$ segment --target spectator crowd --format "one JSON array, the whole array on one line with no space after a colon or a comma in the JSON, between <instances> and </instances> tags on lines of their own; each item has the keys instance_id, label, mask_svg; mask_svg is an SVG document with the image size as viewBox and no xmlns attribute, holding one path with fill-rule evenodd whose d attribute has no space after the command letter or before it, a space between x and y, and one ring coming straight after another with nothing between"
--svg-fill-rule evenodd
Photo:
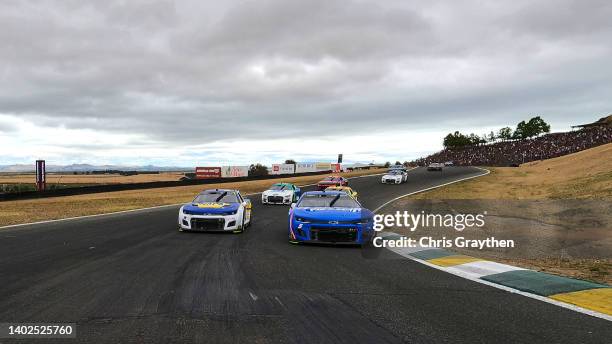
<instances>
[{"instance_id":1,"label":"spectator crowd","mask_svg":"<svg viewBox=\"0 0 612 344\"><path fill-rule=\"evenodd\" d=\"M434 162L443 162L452 161L455 165L498 166L515 166L527 162L558 157L612 142L612 126L598 126L562 133L553 133L530 139L516 140L468 146L462 148L446 149L429 156L415 161L418 165L424 166Z\"/></svg>"}]
</instances>

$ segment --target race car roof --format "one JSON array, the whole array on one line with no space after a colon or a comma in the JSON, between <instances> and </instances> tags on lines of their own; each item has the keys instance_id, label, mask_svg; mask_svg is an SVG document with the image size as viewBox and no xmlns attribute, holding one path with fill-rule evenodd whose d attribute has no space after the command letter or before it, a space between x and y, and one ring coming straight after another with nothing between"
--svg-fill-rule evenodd
<instances>
[{"instance_id":1,"label":"race car roof","mask_svg":"<svg viewBox=\"0 0 612 344\"><path fill-rule=\"evenodd\" d=\"M304 196L311 195L328 195L330 196L340 194L345 194L345 192L341 191L333 191L335 190L329 191L325 191L310 191L306 192L303 194Z\"/></svg>"}]
</instances>

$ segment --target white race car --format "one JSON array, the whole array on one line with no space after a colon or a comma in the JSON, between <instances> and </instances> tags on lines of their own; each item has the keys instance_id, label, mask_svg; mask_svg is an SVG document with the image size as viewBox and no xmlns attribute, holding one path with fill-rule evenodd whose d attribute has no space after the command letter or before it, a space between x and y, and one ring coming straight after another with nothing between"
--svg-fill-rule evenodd
<instances>
[{"instance_id":1,"label":"white race car","mask_svg":"<svg viewBox=\"0 0 612 344\"><path fill-rule=\"evenodd\" d=\"M444 166L444 164L442 163L432 163L428 165L427 168L428 171L442 171Z\"/></svg>"},{"instance_id":2,"label":"white race car","mask_svg":"<svg viewBox=\"0 0 612 344\"><path fill-rule=\"evenodd\" d=\"M296 202L299 198L301 194L300 188L293 184L289 183L276 183L267 190L262 193L262 204L290 204Z\"/></svg>"},{"instance_id":3,"label":"white race car","mask_svg":"<svg viewBox=\"0 0 612 344\"><path fill-rule=\"evenodd\" d=\"M238 190L220 189L202 191L192 202L184 205L180 208L178 216L178 225L180 231L230 231L235 233L239 233L252 224L252 205L250 200L243 198Z\"/></svg>"},{"instance_id":4,"label":"white race car","mask_svg":"<svg viewBox=\"0 0 612 344\"><path fill-rule=\"evenodd\" d=\"M387 184L400 184L407 181L408 174L405 170L397 169L393 169L388 172L382 176L381 181L382 183Z\"/></svg>"}]
</instances>

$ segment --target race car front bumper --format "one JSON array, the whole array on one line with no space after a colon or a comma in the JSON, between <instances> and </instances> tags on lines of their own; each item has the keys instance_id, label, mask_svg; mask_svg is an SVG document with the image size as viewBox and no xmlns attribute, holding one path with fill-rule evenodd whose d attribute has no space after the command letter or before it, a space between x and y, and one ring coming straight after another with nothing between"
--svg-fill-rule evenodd
<instances>
[{"instance_id":1,"label":"race car front bumper","mask_svg":"<svg viewBox=\"0 0 612 344\"><path fill-rule=\"evenodd\" d=\"M262 203L265 204L291 204L293 201L293 196L291 195L282 196L278 195L264 195L266 194L262 195Z\"/></svg>"},{"instance_id":2,"label":"race car front bumper","mask_svg":"<svg viewBox=\"0 0 612 344\"><path fill-rule=\"evenodd\" d=\"M290 230L290 236L292 241L303 243L336 244L360 245L368 242L374 234L374 230L370 228L370 230L366 230L367 226L363 224L344 224L330 225L301 223L296 220Z\"/></svg>"},{"instance_id":3,"label":"race car front bumper","mask_svg":"<svg viewBox=\"0 0 612 344\"><path fill-rule=\"evenodd\" d=\"M242 225L241 220L237 214L229 215L191 215L182 213L179 217L179 228L183 230L209 232L216 232L233 231L242 229Z\"/></svg>"},{"instance_id":4,"label":"race car front bumper","mask_svg":"<svg viewBox=\"0 0 612 344\"><path fill-rule=\"evenodd\" d=\"M381 181L382 183L387 184L401 184L402 180L401 178L383 178Z\"/></svg>"}]
</instances>

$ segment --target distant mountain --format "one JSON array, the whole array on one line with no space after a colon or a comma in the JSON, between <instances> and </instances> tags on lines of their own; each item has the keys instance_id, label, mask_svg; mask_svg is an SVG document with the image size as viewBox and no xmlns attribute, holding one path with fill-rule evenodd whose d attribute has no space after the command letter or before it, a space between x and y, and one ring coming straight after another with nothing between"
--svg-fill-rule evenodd
<instances>
[{"instance_id":1,"label":"distant mountain","mask_svg":"<svg viewBox=\"0 0 612 344\"><path fill-rule=\"evenodd\" d=\"M152 165L140 166L101 165L79 164L73 164L69 165L46 165L46 172L82 172L93 171L110 170L133 171L192 171L194 168L170 166L156 166ZM15 164L13 165L0 165L0 172L35 172L35 164Z\"/></svg>"}]
</instances>

